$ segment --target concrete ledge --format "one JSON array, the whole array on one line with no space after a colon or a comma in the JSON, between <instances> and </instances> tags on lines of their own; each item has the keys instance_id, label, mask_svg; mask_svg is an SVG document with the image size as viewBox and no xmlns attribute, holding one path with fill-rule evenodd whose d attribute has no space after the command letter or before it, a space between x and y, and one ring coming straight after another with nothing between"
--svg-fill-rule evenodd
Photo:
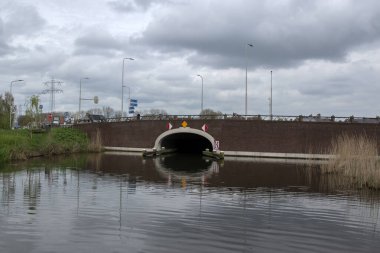
<instances>
[{"instance_id":1,"label":"concrete ledge","mask_svg":"<svg viewBox=\"0 0 380 253\"><path fill-rule=\"evenodd\" d=\"M235 157L255 157L260 158L291 159L300 159L323 160L327 160L335 157L333 156L335 155L317 154L311 154L289 153L278 153L260 152L238 151L224 151L224 156ZM137 152L141 153L145 151L151 151L154 149L150 148L143 148L121 147L105 147L103 148L107 151L112 151L133 152Z\"/></svg>"},{"instance_id":2,"label":"concrete ledge","mask_svg":"<svg viewBox=\"0 0 380 253\"><path fill-rule=\"evenodd\" d=\"M334 155L318 154L310 154L290 153L278 153L258 152L237 151L224 151L224 155L226 156L241 157L250 157L269 158L273 158L294 159L303 159L322 160L326 160L330 159L334 157Z\"/></svg>"},{"instance_id":3,"label":"concrete ledge","mask_svg":"<svg viewBox=\"0 0 380 253\"><path fill-rule=\"evenodd\" d=\"M132 152L143 152L145 150L153 150L150 148L139 148L123 147L105 147L103 148L107 151L115 151Z\"/></svg>"}]
</instances>

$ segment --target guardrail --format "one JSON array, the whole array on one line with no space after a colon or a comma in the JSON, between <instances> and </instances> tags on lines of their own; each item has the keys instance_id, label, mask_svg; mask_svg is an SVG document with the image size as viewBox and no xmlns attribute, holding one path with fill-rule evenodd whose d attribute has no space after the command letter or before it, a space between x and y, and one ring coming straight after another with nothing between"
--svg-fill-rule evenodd
<instances>
[{"instance_id":1,"label":"guardrail","mask_svg":"<svg viewBox=\"0 0 380 253\"><path fill-rule=\"evenodd\" d=\"M277 121L287 121L310 122L334 122L357 123L365 123L380 124L380 117L372 118L364 117L344 116L346 117L338 116L329 116L329 117L317 115L313 116L313 115L306 116L302 115L295 116L287 115L244 115L234 114L212 115L189 115L147 115L128 117L124 117L104 118L97 120L90 119L80 120L76 122L76 124L87 123L115 122L123 122L141 120L208 120L212 119L223 120L254 120Z\"/></svg>"}]
</instances>

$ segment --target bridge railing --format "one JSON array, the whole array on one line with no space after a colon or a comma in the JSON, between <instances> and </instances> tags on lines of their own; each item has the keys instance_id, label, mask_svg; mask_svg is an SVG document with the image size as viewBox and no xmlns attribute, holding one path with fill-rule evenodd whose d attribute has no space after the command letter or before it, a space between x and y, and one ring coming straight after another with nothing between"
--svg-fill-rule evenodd
<instances>
[{"instance_id":1,"label":"bridge railing","mask_svg":"<svg viewBox=\"0 0 380 253\"><path fill-rule=\"evenodd\" d=\"M373 118L367 117L357 117L351 116L347 117L337 116L321 116L320 114L307 116L303 115L293 116L295 115L241 115L234 113L235 114L211 115L191 115L193 114L185 115L147 115L128 117L124 117L104 118L104 116L102 120L95 121L87 120L78 121L77 123L88 123L111 122L123 122L141 120L209 120L213 119L222 120L253 120L276 121L288 121L311 122L334 122L357 123L367 123L380 124L380 117Z\"/></svg>"}]
</instances>

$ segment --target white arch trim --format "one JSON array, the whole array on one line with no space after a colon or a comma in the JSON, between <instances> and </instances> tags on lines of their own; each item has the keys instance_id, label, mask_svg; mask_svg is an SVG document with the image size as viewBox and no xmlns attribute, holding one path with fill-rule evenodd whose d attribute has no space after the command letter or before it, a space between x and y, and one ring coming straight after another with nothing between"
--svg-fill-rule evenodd
<instances>
[{"instance_id":1,"label":"white arch trim","mask_svg":"<svg viewBox=\"0 0 380 253\"><path fill-rule=\"evenodd\" d=\"M189 133L199 135L209 140L214 150L215 146L215 139L209 134L201 130L196 129L187 127L185 128L181 127L179 128L168 130L164 132L160 135L157 138L155 142L154 148L158 150L161 150L161 144L163 139L168 136L173 134L184 133Z\"/></svg>"}]
</instances>

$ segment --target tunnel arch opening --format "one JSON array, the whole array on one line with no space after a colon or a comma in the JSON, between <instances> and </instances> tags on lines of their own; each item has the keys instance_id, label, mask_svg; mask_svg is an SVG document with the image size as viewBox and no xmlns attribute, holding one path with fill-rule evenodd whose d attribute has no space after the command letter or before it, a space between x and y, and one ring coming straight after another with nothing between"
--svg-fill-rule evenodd
<instances>
[{"instance_id":1,"label":"tunnel arch opening","mask_svg":"<svg viewBox=\"0 0 380 253\"><path fill-rule=\"evenodd\" d=\"M166 131L157 138L155 144L155 148L160 151L163 147L166 149L174 149L180 153L187 153L200 154L207 149L212 150L214 149L214 145L215 141L213 137L209 134L200 130L189 128L177 128L179 129L174 129Z\"/></svg>"}]
</instances>

